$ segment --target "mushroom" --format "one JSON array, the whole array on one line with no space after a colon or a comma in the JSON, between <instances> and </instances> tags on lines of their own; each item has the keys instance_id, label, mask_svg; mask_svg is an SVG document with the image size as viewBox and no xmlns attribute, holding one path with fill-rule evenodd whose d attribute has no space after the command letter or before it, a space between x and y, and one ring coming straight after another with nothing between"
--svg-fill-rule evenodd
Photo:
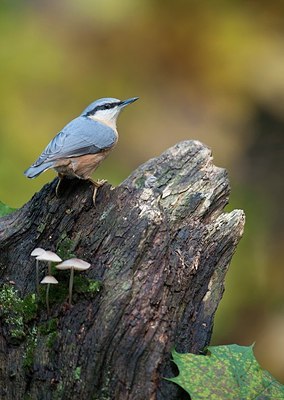
<instances>
[{"instance_id":1,"label":"mushroom","mask_svg":"<svg viewBox=\"0 0 284 400\"><path fill-rule=\"evenodd\" d=\"M39 283L43 284L47 284L46 295L46 302L48 316L50 313L49 300L49 296L50 284L58 284L58 282L56 278L50 275L48 275L44 277L44 279Z\"/></svg>"},{"instance_id":2,"label":"mushroom","mask_svg":"<svg viewBox=\"0 0 284 400\"><path fill-rule=\"evenodd\" d=\"M45 250L41 248L36 248L32 251L31 256L36 257L36 288L38 296L39 294L39 270L38 261L39 261L37 257L44 254L45 252Z\"/></svg>"},{"instance_id":3,"label":"mushroom","mask_svg":"<svg viewBox=\"0 0 284 400\"><path fill-rule=\"evenodd\" d=\"M72 258L72 259L67 260L57 265L56 266L57 269L61 270L65 270L69 269L71 270L70 274L69 287L69 305L71 305L72 301L73 279L74 281L74 270L81 271L88 270L86 269L90 268L91 264L80 259L76 258Z\"/></svg>"},{"instance_id":4,"label":"mushroom","mask_svg":"<svg viewBox=\"0 0 284 400\"><path fill-rule=\"evenodd\" d=\"M54 262L61 262L62 260L58 255L51 251L44 251L44 253L43 253L37 257L37 260L42 261L47 261L48 263L48 275L51 275L51 263Z\"/></svg>"}]
</instances>

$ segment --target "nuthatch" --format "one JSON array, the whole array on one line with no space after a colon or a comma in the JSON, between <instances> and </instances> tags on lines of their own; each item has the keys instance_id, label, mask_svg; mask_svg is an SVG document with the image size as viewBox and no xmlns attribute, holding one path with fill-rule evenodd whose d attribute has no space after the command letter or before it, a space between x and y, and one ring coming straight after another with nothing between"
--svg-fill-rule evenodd
<instances>
[{"instance_id":1,"label":"nuthatch","mask_svg":"<svg viewBox=\"0 0 284 400\"><path fill-rule=\"evenodd\" d=\"M61 179L65 176L73 178L78 178L91 181L95 186L93 198L95 203L96 189L105 183L105 181L94 181L90 178L92 174L99 165L116 145L118 138L118 134L116 126L116 120L121 110L126 106L136 101L139 97L135 97L123 101L113 98L105 98L99 99L90 104L79 116L67 124L51 141L34 164L23 173L29 178L33 178L37 176L48 169L53 168L57 171L59 178L59 182L56 189L57 195Z\"/></svg>"}]
</instances>

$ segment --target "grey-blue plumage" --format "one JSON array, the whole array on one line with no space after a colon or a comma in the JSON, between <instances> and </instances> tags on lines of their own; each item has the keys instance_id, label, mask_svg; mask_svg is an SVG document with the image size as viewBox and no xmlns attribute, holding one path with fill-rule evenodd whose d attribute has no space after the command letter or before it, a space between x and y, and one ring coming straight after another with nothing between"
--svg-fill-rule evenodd
<instances>
[{"instance_id":1,"label":"grey-blue plumage","mask_svg":"<svg viewBox=\"0 0 284 400\"><path fill-rule=\"evenodd\" d=\"M31 178L35 177L45 170L52 167L54 161L68 157L76 157L87 154L95 154L103 150L105 150L113 146L118 138L115 131L104 124L84 116L80 116L69 123L55 136L32 166L23 173L28 177Z\"/></svg>"},{"instance_id":2,"label":"grey-blue plumage","mask_svg":"<svg viewBox=\"0 0 284 400\"><path fill-rule=\"evenodd\" d=\"M47 162L49 163L45 163L35 166L33 165L25 171L24 172L25 176L26 176L29 178L34 178L41 174L43 172L50 168L52 168L53 164L53 162Z\"/></svg>"},{"instance_id":3,"label":"grey-blue plumage","mask_svg":"<svg viewBox=\"0 0 284 400\"><path fill-rule=\"evenodd\" d=\"M109 152L116 144L118 137L116 126L116 119L120 112L125 106L134 102L138 98L133 98L122 101L114 98L104 98L95 101L85 108L81 115L70 122L54 137L31 167L27 169L24 173L28 178L34 178L49 168L53 168L62 176L67 175L73 177L78 177L84 179L89 179L90 175L97 167L102 160L107 156Z\"/></svg>"}]
</instances>

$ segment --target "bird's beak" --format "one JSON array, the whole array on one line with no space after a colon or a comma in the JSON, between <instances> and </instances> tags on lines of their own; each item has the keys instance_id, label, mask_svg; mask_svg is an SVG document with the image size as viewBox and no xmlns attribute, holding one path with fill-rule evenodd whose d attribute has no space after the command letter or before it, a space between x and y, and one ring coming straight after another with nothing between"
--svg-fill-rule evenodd
<instances>
[{"instance_id":1,"label":"bird's beak","mask_svg":"<svg viewBox=\"0 0 284 400\"><path fill-rule=\"evenodd\" d=\"M135 98L130 98L126 100L122 101L121 102L120 106L121 108L126 106L134 102L140 98L138 97L133 97Z\"/></svg>"}]
</instances>

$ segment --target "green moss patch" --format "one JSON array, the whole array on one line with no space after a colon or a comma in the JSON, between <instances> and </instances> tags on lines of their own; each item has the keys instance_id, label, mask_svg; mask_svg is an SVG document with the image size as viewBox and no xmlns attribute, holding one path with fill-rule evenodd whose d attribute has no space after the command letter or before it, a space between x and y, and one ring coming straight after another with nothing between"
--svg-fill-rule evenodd
<instances>
[{"instance_id":1,"label":"green moss patch","mask_svg":"<svg viewBox=\"0 0 284 400\"><path fill-rule=\"evenodd\" d=\"M68 237L66 232L65 232L60 236L56 251L59 256L62 260L66 260L72 258L76 258L76 256L73 252L77 244L77 241L74 241Z\"/></svg>"},{"instance_id":2,"label":"green moss patch","mask_svg":"<svg viewBox=\"0 0 284 400\"><path fill-rule=\"evenodd\" d=\"M15 208L13 208L8 206L0 201L0 217L7 215L11 213L17 209Z\"/></svg>"},{"instance_id":3,"label":"green moss patch","mask_svg":"<svg viewBox=\"0 0 284 400\"><path fill-rule=\"evenodd\" d=\"M3 284L0 290L0 317L3 321L4 325L6 329L6 334L10 342L16 344L25 338L26 334L25 324L36 318L37 312L37 305L36 298L35 294L31 294L27 296L23 299L20 298L18 291L13 285Z\"/></svg>"},{"instance_id":4,"label":"green moss patch","mask_svg":"<svg viewBox=\"0 0 284 400\"><path fill-rule=\"evenodd\" d=\"M37 328L33 327L30 331L27 337L25 349L25 352L23 358L23 366L25 370L32 368L32 367L34 363L34 354L37 344Z\"/></svg>"}]
</instances>

